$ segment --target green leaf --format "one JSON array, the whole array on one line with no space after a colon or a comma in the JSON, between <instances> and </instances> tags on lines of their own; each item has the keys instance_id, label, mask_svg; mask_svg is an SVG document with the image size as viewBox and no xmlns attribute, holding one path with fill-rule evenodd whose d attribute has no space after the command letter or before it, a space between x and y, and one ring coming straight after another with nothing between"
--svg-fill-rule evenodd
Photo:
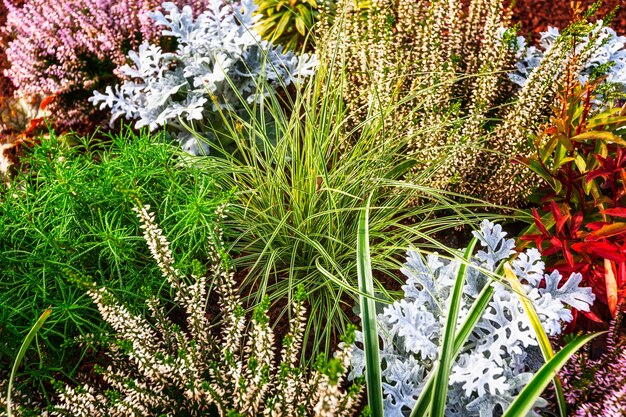
<instances>
[{"instance_id":1,"label":"green leaf","mask_svg":"<svg viewBox=\"0 0 626 417\"><path fill-rule=\"evenodd\" d=\"M6 402L7 406L7 416L12 417L12 398L13 384L17 370L23 359L30 344L38 332L52 312L52 308L50 307L44 311L30 330L23 342L19 350L14 362L9 379Z\"/></svg>"},{"instance_id":2,"label":"green leaf","mask_svg":"<svg viewBox=\"0 0 626 417\"><path fill-rule=\"evenodd\" d=\"M579 142L587 140L598 140L615 143L621 146L626 146L626 141L622 138L609 131L587 131L575 136L570 139L573 141L579 141Z\"/></svg>"},{"instance_id":3,"label":"green leaf","mask_svg":"<svg viewBox=\"0 0 626 417\"><path fill-rule=\"evenodd\" d=\"M369 245L368 219L370 199L368 199L367 206L361 213L359 220L357 247L357 273L360 291L369 297L360 296L360 302L362 310L362 322L364 342L363 342L366 361L365 372L367 391L369 406L374 416L383 416L383 396L381 367L379 355L379 344L377 328L376 311L374 296L374 290Z\"/></svg>"},{"instance_id":4,"label":"green leaf","mask_svg":"<svg viewBox=\"0 0 626 417\"><path fill-rule=\"evenodd\" d=\"M305 24L303 19L299 16L295 18L295 26L297 31L303 36L305 36L306 32Z\"/></svg>"},{"instance_id":5,"label":"green leaf","mask_svg":"<svg viewBox=\"0 0 626 417\"><path fill-rule=\"evenodd\" d=\"M552 154L554 151L559 142L558 143L558 138L555 136L551 136L549 140L546 143L540 150L540 154L542 162L545 163Z\"/></svg>"},{"instance_id":6,"label":"green leaf","mask_svg":"<svg viewBox=\"0 0 626 417\"><path fill-rule=\"evenodd\" d=\"M455 351L454 356L457 356L482 315L485 309L489 303L495 289L488 283L483 289L473 304L455 338L455 342L454 347ZM419 417L424 416L428 413L432 399L432 392L434 379L434 375L437 371L438 363L436 363L409 417ZM501 266L495 273L500 274Z\"/></svg>"},{"instance_id":7,"label":"green leaf","mask_svg":"<svg viewBox=\"0 0 626 417\"><path fill-rule=\"evenodd\" d=\"M532 303L527 297L518 278L513 271L509 263L505 261L504 266L505 276L511 285L512 289L515 291L521 302L530 321L536 336L545 361L548 362L554 357L554 352L550 343L548 336L542 326L541 321ZM559 412L561 417L567 417L567 407L561 382L556 374L553 380L556 393Z\"/></svg>"},{"instance_id":8,"label":"green leaf","mask_svg":"<svg viewBox=\"0 0 626 417\"><path fill-rule=\"evenodd\" d=\"M557 375L558 372L576 351L586 343L596 337L607 332L601 332L595 334L579 336L569 343L561 350L548 362L542 366L533 378L514 400L503 415L503 417L526 417L539 397L553 378Z\"/></svg>"},{"instance_id":9,"label":"green leaf","mask_svg":"<svg viewBox=\"0 0 626 417\"><path fill-rule=\"evenodd\" d=\"M564 146L567 151L571 151L574 149L573 145L571 141L567 136L563 135L558 135L557 138L560 143Z\"/></svg>"},{"instance_id":10,"label":"green leaf","mask_svg":"<svg viewBox=\"0 0 626 417\"><path fill-rule=\"evenodd\" d=\"M285 32L285 31L289 24L291 19L291 15L288 13L284 13L281 18L276 28L273 36L276 39L280 38Z\"/></svg>"},{"instance_id":11,"label":"green leaf","mask_svg":"<svg viewBox=\"0 0 626 417\"><path fill-rule=\"evenodd\" d=\"M545 169L541 164L540 162L536 160L532 160L529 166L529 168L543 179L554 188L555 179L551 176L550 172Z\"/></svg>"},{"instance_id":12,"label":"green leaf","mask_svg":"<svg viewBox=\"0 0 626 417\"><path fill-rule=\"evenodd\" d=\"M462 262L457 273L456 279L451 298L445 325L440 353L439 363L433 384L434 390L430 413L430 417L443 417L445 413L451 366L456 355L455 343L456 327L459 317L458 317L463 294L463 289L465 278L465 273L470 259L478 239L474 237L470 242L463 256L464 262Z\"/></svg>"}]
</instances>

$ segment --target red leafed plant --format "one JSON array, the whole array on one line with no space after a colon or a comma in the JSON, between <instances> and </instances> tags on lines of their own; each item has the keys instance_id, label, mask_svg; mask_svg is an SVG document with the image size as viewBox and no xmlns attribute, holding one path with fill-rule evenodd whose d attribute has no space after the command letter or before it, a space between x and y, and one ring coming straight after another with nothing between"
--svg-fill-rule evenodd
<instances>
[{"instance_id":1,"label":"red leafed plant","mask_svg":"<svg viewBox=\"0 0 626 417\"><path fill-rule=\"evenodd\" d=\"M528 166L544 180L544 184L536 193L544 214L533 208L534 225L521 237L521 241L533 242L544 257L549 270L557 269L567 275L575 271L583 275L583 283L593 288L598 300L607 307L611 316L615 317L619 305L626 305L626 140L626 106L620 107L613 103L596 106L596 90L602 79L583 86L577 81L571 80L559 91L559 101L550 120L533 139L536 154L529 158L520 158L519 162ZM596 308L594 313L583 313L595 321L601 321L600 317L607 309Z\"/></svg>"}]
</instances>

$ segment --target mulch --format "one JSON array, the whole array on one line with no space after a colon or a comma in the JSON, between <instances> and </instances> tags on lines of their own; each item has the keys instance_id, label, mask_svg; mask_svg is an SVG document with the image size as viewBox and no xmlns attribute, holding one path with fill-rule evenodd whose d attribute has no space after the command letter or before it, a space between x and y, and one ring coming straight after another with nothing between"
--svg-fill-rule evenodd
<instances>
[{"instance_id":1,"label":"mulch","mask_svg":"<svg viewBox=\"0 0 626 417\"><path fill-rule=\"evenodd\" d=\"M516 0L513 10L513 21L520 24L520 34L533 34L534 38L538 40L540 32L545 31L550 26L556 27L562 29L566 27L571 20L571 0ZM626 0L604 0L601 7L595 17L596 20L601 19L613 10L616 6L620 6L610 26L620 35L626 35ZM582 6L589 6L595 2L592 0L580 0Z\"/></svg>"}]
</instances>

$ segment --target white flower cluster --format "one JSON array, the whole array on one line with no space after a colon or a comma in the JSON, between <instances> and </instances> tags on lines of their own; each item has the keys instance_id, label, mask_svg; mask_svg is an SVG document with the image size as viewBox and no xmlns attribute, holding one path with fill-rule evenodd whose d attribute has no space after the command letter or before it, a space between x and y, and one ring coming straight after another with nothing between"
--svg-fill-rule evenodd
<instances>
[{"instance_id":1,"label":"white flower cluster","mask_svg":"<svg viewBox=\"0 0 626 417\"><path fill-rule=\"evenodd\" d=\"M606 81L619 86L620 90L626 93L626 36L620 36L610 27L604 26L600 20L589 35L575 47L577 53L585 49L588 45L590 38L594 39L594 47L578 78L582 84L586 83L595 68L605 65L611 65L606 74ZM539 66L545 55L555 44L560 34L558 28L548 27L547 31L541 33L540 48L533 46L527 46L526 42L523 37L517 37L517 61L516 66L517 72L509 74L510 81L522 87L531 73Z\"/></svg>"},{"instance_id":2,"label":"white flower cluster","mask_svg":"<svg viewBox=\"0 0 626 417\"><path fill-rule=\"evenodd\" d=\"M259 80L265 80L270 87L275 88L287 86L313 74L317 63L315 56L304 55L300 56L264 41L252 27L259 16L252 15L257 7L252 0L229 3L222 0L212 0L208 8L194 20L191 7L186 6L181 10L173 3L167 2L162 5L166 13L156 12L149 14L156 24L163 27L162 35L174 38L177 44L176 52L164 52L158 45L143 43L137 52L131 51L128 55L133 64L120 67L120 73L128 79L121 85L107 87L104 94L96 91L90 101L95 105L112 110L111 123L122 115L129 119L137 119L136 128L147 126L153 130L165 125L181 128L179 120L185 119L187 124L209 118L221 109L243 110L242 99L249 103L258 102L269 93L259 87ZM202 153L208 151L193 145L195 138L183 134L185 142L189 142L185 148L192 153Z\"/></svg>"},{"instance_id":3,"label":"white flower cluster","mask_svg":"<svg viewBox=\"0 0 626 417\"><path fill-rule=\"evenodd\" d=\"M504 411L541 365L542 360L530 321L517 294L503 284L491 280L476 268L467 268L459 324L463 319L486 284L494 287L493 297L454 364L451 372L446 417L492 417ZM451 295L460 262L441 258L436 254L430 254L424 259L417 251L411 250L402 271L408 278L403 290L406 297L388 306L378 315L379 333L382 340L381 352L385 413L385 417L403 417L413 407L437 358ZM568 305L587 312L595 297L589 288L580 288L581 274L573 274L561 285L562 276L556 271L546 275L538 250L531 249L519 255L512 263L514 272L521 282L526 296L532 301L546 331L550 335L560 334L563 323L573 320ZM471 263L485 270L494 271L499 263L513 255L514 240L506 239L501 227L485 220L482 224L480 233L473 233L485 249L478 252ZM351 377L362 375L364 368L364 352L355 345L352 360L354 368ZM546 287L537 286L544 279Z\"/></svg>"},{"instance_id":4,"label":"white flower cluster","mask_svg":"<svg viewBox=\"0 0 626 417\"><path fill-rule=\"evenodd\" d=\"M184 325L174 323L159 299L154 297L147 301L151 318L133 314L105 288L94 285L88 291L103 318L114 329L116 342L109 346L107 368L98 370L99 378L93 385L65 386L59 393L59 400L49 414L55 417L79 416L102 417L108 416L205 415L229 416L233 415L285 417L298 416L325 417L348 417L355 414L360 397L361 386L357 384L344 391L344 374L350 362L350 343L341 345L334 359L319 362L315 368L309 370L300 360L305 320L304 294L295 293L288 333L283 340L280 358L275 353L275 340L267 312L269 301L257 307L249 324L235 285L234 272L228 268L221 243L221 232L217 232L212 247L217 250L210 258L216 262L209 266L209 275L185 277L175 266L170 246L148 205L135 209L142 224L145 239L154 258L175 294L174 302L186 312ZM219 296L221 330L218 335L207 315L206 306L210 303L207 289L212 282ZM219 207L217 215L222 220L225 207Z\"/></svg>"}]
</instances>

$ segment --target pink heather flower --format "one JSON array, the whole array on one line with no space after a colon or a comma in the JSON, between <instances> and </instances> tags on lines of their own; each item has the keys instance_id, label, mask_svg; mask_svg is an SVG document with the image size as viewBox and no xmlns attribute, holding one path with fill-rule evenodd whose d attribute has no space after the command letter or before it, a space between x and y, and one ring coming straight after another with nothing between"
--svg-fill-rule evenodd
<instances>
[{"instance_id":1,"label":"pink heather flower","mask_svg":"<svg viewBox=\"0 0 626 417\"><path fill-rule=\"evenodd\" d=\"M71 99L62 100L58 102L67 105L56 116L62 124L86 111L93 112L92 106L82 104L94 89L118 82L116 69L126 63L126 54L129 50L136 49L143 40L156 40L160 32L148 16L148 12L160 9L161 0L27 0L22 2L18 0L0 0L7 11L4 35L10 37L5 51L8 64L3 74L13 82L19 95L72 95ZM197 15L203 11L207 0L178 0L174 2L181 6L190 4Z\"/></svg>"},{"instance_id":2,"label":"pink heather flower","mask_svg":"<svg viewBox=\"0 0 626 417\"><path fill-rule=\"evenodd\" d=\"M575 417L621 417L626 416L626 345L619 335L619 324L614 322L611 326L605 352L598 359L592 359L590 355L584 352L580 352L574 355L561 373L566 399L570 407L571 415Z\"/></svg>"}]
</instances>

